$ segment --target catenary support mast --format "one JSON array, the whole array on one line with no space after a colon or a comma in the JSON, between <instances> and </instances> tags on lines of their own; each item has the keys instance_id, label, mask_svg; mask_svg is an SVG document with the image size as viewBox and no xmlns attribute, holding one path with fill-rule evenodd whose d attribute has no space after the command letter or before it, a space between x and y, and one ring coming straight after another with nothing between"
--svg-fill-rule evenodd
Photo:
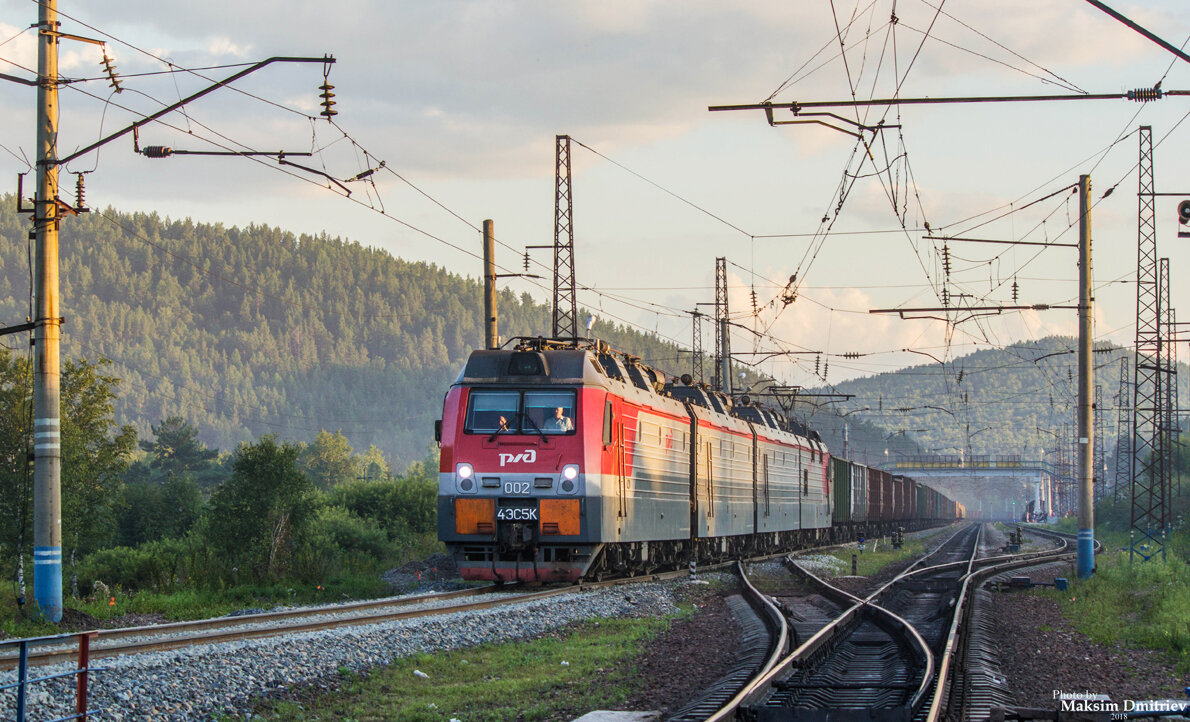
<instances>
[{"instance_id":1,"label":"catenary support mast","mask_svg":"<svg viewBox=\"0 0 1190 722\"><path fill-rule=\"evenodd\" d=\"M57 142L58 130L58 25L56 0L42 0L39 6L37 117L37 184L34 215L35 257L34 388L34 596L44 618L56 623L62 618L62 576L60 479L61 465L60 410L60 332L58 234L59 223Z\"/></svg>"},{"instance_id":2,"label":"catenary support mast","mask_svg":"<svg viewBox=\"0 0 1190 722\"><path fill-rule=\"evenodd\" d=\"M1084 175L1079 178L1078 188L1080 216L1079 251L1079 293L1078 406L1078 520L1077 573L1079 578L1088 579L1094 571L1094 486L1094 425L1092 344L1093 336L1090 199L1090 176Z\"/></svg>"},{"instance_id":3,"label":"catenary support mast","mask_svg":"<svg viewBox=\"0 0 1190 722\"><path fill-rule=\"evenodd\" d=\"M558 135L556 139L556 174L553 297L553 337L577 338L577 308L575 288L573 209L571 178L571 138L567 135Z\"/></svg>"},{"instance_id":4,"label":"catenary support mast","mask_svg":"<svg viewBox=\"0 0 1190 722\"><path fill-rule=\"evenodd\" d=\"M1152 134L1150 125L1139 128L1137 298L1133 401L1130 537L1130 558L1152 559L1156 556L1165 557L1165 529L1168 517L1165 502L1164 456L1168 452L1162 419L1164 349L1160 325L1161 315L1156 242L1155 193Z\"/></svg>"}]
</instances>

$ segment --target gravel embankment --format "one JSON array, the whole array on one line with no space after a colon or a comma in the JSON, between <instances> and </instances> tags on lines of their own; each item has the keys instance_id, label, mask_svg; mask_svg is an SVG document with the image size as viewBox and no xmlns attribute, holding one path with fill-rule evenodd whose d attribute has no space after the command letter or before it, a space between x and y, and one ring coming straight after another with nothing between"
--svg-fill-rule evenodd
<instances>
[{"instance_id":1,"label":"gravel embankment","mask_svg":"<svg viewBox=\"0 0 1190 722\"><path fill-rule=\"evenodd\" d=\"M1056 709L1055 691L1106 694L1114 701L1162 698L1185 699L1184 690L1190 686L1190 675L1179 674L1165 655L1158 651L1097 644L1074 629L1053 599L1023 591L1006 591L996 594L992 611L1000 657L999 663L1018 706ZM1074 572L1067 563L1026 571L1015 572L1011 576L1028 576L1036 582L1052 582L1055 577L1073 578Z\"/></svg>"},{"instance_id":2,"label":"gravel embankment","mask_svg":"<svg viewBox=\"0 0 1190 722\"><path fill-rule=\"evenodd\" d=\"M600 617L665 615L676 610L675 600L686 580L580 592L496 609L445 614L424 619L405 620L271 638L192 647L179 650L102 659L97 662L108 670L91 678L91 708L104 710L96 719L131 720L187 720L247 712L250 700L297 685L326 687L345 670L361 671L413 653L463 648L481 644L535 637L578 621ZM73 684L60 681L31 687L28 710L37 719L73 714ZM10 717L16 705L11 691L0 697L0 708ZM60 665L36 670L41 676L67 671L73 666ZM15 681L15 672L0 673L0 685Z\"/></svg>"}]
</instances>

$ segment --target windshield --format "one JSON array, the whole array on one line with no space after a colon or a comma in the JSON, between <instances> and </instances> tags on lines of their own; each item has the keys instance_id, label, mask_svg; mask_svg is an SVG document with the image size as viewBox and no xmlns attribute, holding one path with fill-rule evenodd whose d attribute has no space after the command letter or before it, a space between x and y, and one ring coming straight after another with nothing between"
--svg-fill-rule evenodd
<instances>
[{"instance_id":1,"label":"windshield","mask_svg":"<svg viewBox=\"0 0 1190 722\"><path fill-rule=\"evenodd\" d=\"M498 431L515 431L519 412L520 394L514 391L474 391L470 398L466 430L472 433L492 433Z\"/></svg>"},{"instance_id":2,"label":"windshield","mask_svg":"<svg viewBox=\"0 0 1190 722\"><path fill-rule=\"evenodd\" d=\"M576 432L575 415L576 395L574 391L532 391L475 389L470 392L466 422L464 429L466 433L482 434L486 433L567 434Z\"/></svg>"},{"instance_id":3,"label":"windshield","mask_svg":"<svg viewBox=\"0 0 1190 722\"><path fill-rule=\"evenodd\" d=\"M575 431L575 419L574 408L575 396L573 392L544 391L527 391L524 395L524 411L532 423L527 422L525 426L538 428L548 434L560 434Z\"/></svg>"}]
</instances>

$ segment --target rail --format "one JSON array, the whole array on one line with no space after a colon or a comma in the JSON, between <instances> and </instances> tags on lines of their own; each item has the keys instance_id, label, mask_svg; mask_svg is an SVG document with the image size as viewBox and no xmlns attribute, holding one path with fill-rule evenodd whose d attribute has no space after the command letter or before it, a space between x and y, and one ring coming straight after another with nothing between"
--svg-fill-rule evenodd
<instances>
[{"instance_id":1,"label":"rail","mask_svg":"<svg viewBox=\"0 0 1190 722\"><path fill-rule=\"evenodd\" d=\"M956 660L965 638L964 630L968 628L971 607L969 599L972 592L983 580L1014 569L1036 565L1043 561L1047 563L1059 560L1074 554L1070 549L1071 535L1035 527L1026 527L1029 532L1061 541L1059 548L1037 552L989 557L978 561L979 568L968 573L964 577L945 647L941 655L941 662L933 700L925 718L925 722L937 722L945 717L954 717L947 710L950 695L951 677L956 666ZM1102 544L1096 540L1096 553L1102 552Z\"/></svg>"},{"instance_id":2,"label":"rail","mask_svg":"<svg viewBox=\"0 0 1190 722\"><path fill-rule=\"evenodd\" d=\"M971 563L970 557L961 562L948 562L926 567L927 562L950 547L961 535L973 533L969 526L950 536L939 548L915 561L911 566L864 599L840 589L793 563L791 557L786 564L808 578L823 592L841 603L846 609L778 663L766 674L757 677L742 694L741 708L758 707L778 689L799 687L786 681L799 668L818 667L831 655L833 650L863 624L864 618L904 639L914 660L906 669L915 668L921 673L920 682L908 686L896 685L907 690L906 705L916 709L922 705L935 675L935 658L930 646L910 621L875 603L885 592L909 578ZM843 683L834 685L839 689L856 689L851 684ZM978 549L978 531L976 531L974 548Z\"/></svg>"},{"instance_id":3,"label":"rail","mask_svg":"<svg viewBox=\"0 0 1190 722\"><path fill-rule=\"evenodd\" d=\"M737 566L746 599L762 616L770 628L776 632L766 661L753 677L755 679L763 676L776 666L787 651L789 640L788 621L768 596L756 589L746 574L743 562L739 561ZM726 704L706 718L708 722L734 719L739 706L751 687L750 683L744 685Z\"/></svg>"}]
</instances>

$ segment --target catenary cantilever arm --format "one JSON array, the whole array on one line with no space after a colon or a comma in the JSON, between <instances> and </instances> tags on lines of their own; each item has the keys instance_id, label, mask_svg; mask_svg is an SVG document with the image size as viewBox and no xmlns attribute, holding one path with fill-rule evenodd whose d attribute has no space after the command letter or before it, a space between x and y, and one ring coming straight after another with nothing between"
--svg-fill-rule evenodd
<instances>
[{"instance_id":1,"label":"catenary cantilever arm","mask_svg":"<svg viewBox=\"0 0 1190 722\"><path fill-rule=\"evenodd\" d=\"M278 56L261 61L212 85L137 121L128 126L105 137L88 146L54 162L57 165L63 165L108 143L191 102L275 62L332 64L336 61L331 55L320 58L294 57Z\"/></svg>"}]
</instances>

